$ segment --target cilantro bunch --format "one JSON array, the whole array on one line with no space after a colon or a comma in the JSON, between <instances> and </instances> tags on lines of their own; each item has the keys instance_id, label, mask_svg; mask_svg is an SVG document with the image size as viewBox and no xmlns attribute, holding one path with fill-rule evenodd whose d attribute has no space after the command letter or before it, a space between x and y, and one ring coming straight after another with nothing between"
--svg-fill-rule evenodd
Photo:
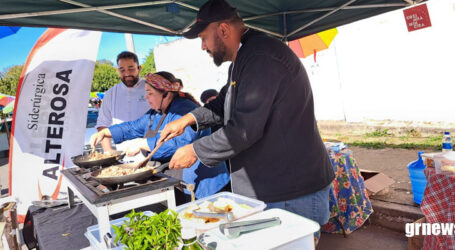
<instances>
[{"instance_id":1,"label":"cilantro bunch","mask_svg":"<svg viewBox=\"0 0 455 250\"><path fill-rule=\"evenodd\" d=\"M151 216L144 215L143 212L135 212L134 208L130 213L125 216L130 219L125 221L125 223L120 226L113 225L115 233L115 242L121 242L128 249L173 249L178 247L181 236L181 225L176 212L171 210L166 210L158 214Z\"/></svg>"}]
</instances>

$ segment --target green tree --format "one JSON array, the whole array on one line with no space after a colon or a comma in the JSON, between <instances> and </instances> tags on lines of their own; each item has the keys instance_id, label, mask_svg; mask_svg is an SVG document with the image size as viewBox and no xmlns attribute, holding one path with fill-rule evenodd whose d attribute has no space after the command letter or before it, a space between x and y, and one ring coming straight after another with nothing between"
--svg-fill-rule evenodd
<instances>
[{"instance_id":1,"label":"green tree","mask_svg":"<svg viewBox=\"0 0 455 250\"><path fill-rule=\"evenodd\" d=\"M142 65L142 69L140 73L140 76L143 77L147 74L156 72L155 62L154 59L154 55L153 50L150 50L149 54L146 58L145 62Z\"/></svg>"},{"instance_id":2,"label":"green tree","mask_svg":"<svg viewBox=\"0 0 455 250\"><path fill-rule=\"evenodd\" d=\"M17 89L20 77L23 67L23 65L16 65L10 67L6 69L2 72L0 72L0 93L15 96L16 94Z\"/></svg>"},{"instance_id":3,"label":"green tree","mask_svg":"<svg viewBox=\"0 0 455 250\"><path fill-rule=\"evenodd\" d=\"M105 60L101 60L103 61L97 61L95 67L94 76L93 78L91 91L94 92L104 92L106 91L113 86L121 81L121 80L115 67L112 66L112 62Z\"/></svg>"}]
</instances>

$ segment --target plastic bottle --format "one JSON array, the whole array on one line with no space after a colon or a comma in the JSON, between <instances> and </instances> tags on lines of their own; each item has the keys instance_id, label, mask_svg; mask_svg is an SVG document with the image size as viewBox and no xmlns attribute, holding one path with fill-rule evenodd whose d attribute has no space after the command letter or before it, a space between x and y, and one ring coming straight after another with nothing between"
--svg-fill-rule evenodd
<instances>
[{"instance_id":1,"label":"plastic bottle","mask_svg":"<svg viewBox=\"0 0 455 250\"><path fill-rule=\"evenodd\" d=\"M197 240L197 237L195 228L189 227L183 227L182 230L182 235L183 245L182 250L203 250L203 249L199 244Z\"/></svg>"},{"instance_id":2,"label":"plastic bottle","mask_svg":"<svg viewBox=\"0 0 455 250\"><path fill-rule=\"evenodd\" d=\"M453 150L452 139L450 135L450 132L446 131L444 134L442 141L442 152L452 151Z\"/></svg>"},{"instance_id":3,"label":"plastic bottle","mask_svg":"<svg viewBox=\"0 0 455 250\"><path fill-rule=\"evenodd\" d=\"M419 151L418 154L418 159L415 161L409 163L408 165L409 175L411 182L412 186L413 198L416 203L421 204L426 186L427 182L426 177L424 173L424 170L426 167L423 162L422 157L423 151Z\"/></svg>"}]
</instances>

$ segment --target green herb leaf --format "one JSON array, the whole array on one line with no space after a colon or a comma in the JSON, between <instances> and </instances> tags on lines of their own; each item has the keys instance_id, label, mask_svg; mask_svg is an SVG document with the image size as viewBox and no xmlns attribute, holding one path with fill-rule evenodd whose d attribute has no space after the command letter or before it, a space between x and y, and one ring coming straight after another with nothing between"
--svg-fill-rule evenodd
<instances>
[{"instance_id":1,"label":"green herb leaf","mask_svg":"<svg viewBox=\"0 0 455 250\"><path fill-rule=\"evenodd\" d=\"M113 226L115 236L114 238L116 242L125 245L126 249L172 249L177 248L181 237L181 226L180 222L177 218L177 212L170 210L166 210L161 213L150 216L145 215L142 211L137 213L133 210L124 217L128 218L122 226Z\"/></svg>"}]
</instances>

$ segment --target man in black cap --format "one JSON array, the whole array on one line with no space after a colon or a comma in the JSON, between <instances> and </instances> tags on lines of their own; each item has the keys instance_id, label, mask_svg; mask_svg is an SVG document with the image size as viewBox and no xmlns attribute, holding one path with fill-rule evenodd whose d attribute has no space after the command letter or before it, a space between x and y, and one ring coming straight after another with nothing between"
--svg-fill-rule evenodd
<instances>
[{"instance_id":1,"label":"man in black cap","mask_svg":"<svg viewBox=\"0 0 455 250\"><path fill-rule=\"evenodd\" d=\"M265 201L268 208L282 208L314 220L324 225L329 218L329 192L334 173L326 150L319 133L314 113L314 105L311 87L305 69L295 54L283 42L257 31L247 29L235 9L223 0L210 0L201 7L197 15L197 22L183 35L187 38L201 37L202 49L208 51L217 66L226 61L232 61L229 71L228 83L222 90L216 99L185 116L167 125L162 131L160 140L167 140L182 133L188 125L198 130L222 123L223 127L211 135L200 139L192 144L181 147L174 155L170 163L170 168L186 168L199 159L207 166L215 166L226 159L230 159L232 190L236 193Z\"/></svg>"},{"instance_id":2,"label":"man in black cap","mask_svg":"<svg viewBox=\"0 0 455 250\"><path fill-rule=\"evenodd\" d=\"M217 97L218 93L219 92L214 89L208 89L204 91L203 91L200 97L201 102L204 104L206 104L213 100Z\"/></svg>"}]
</instances>

